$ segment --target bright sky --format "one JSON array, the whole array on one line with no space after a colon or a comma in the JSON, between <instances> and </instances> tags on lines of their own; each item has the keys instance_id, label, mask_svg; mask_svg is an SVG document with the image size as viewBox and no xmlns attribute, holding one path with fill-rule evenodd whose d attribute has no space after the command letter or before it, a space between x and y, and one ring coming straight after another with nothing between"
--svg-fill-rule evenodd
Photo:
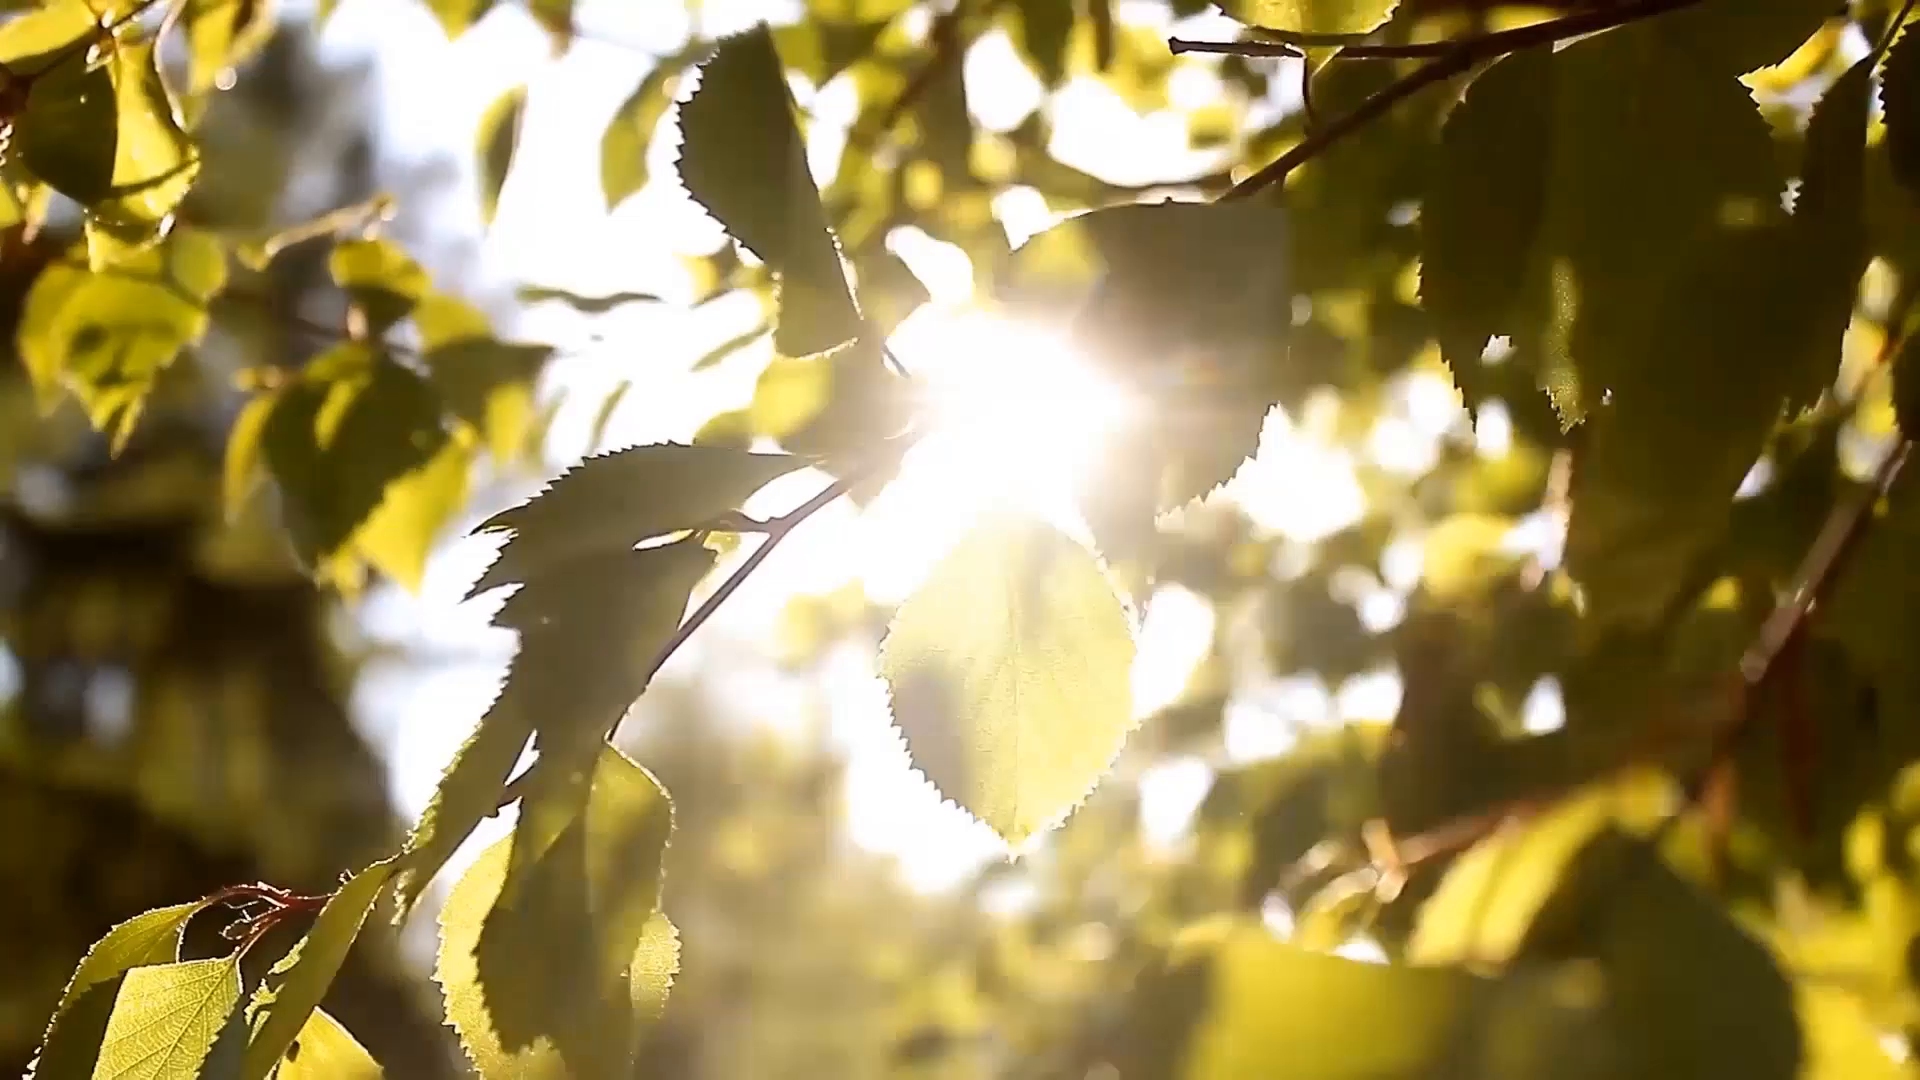
<instances>
[{"instance_id":1,"label":"bright sky","mask_svg":"<svg viewBox=\"0 0 1920 1080\"><path fill-rule=\"evenodd\" d=\"M778 671L769 656L769 633L787 597L859 580L876 601L901 598L988 499L1011 496L1074 529L1071 490L1100 450L1103 423L1129 406L1062 342L971 308L971 271L964 252L907 229L891 240L936 298L897 331L894 349L940 395L942 425L865 515L836 505L794 536L671 663L663 678L700 674L704 659L724 653L724 673L700 681L717 706L796 730L822 705L849 760L849 823L856 843L897 857L908 882L938 889L1003 853L995 837L937 798L905 762L866 648L839 649L806 680ZM420 3L343 0L322 41L329 57L376 60L382 152L391 163L449 158L464 164L463 189L433 210L432 228L452 237L481 235L470 165L474 130L484 108L506 89L527 82L530 98L517 163L475 266L424 255L442 279L487 298L527 282L595 293L633 289L686 298L690 288L674 254L712 251L724 238L672 181L670 145L655 145L649 186L610 215L602 209L597 148L604 125L655 56L675 51L690 28L680 3L581 0L578 19L587 36L559 61L522 10L504 5L451 46ZM504 332L564 349L554 382L569 395L551 452L553 471L586 451L590 419L611 390L632 379L601 449L690 436L711 413L745 404L767 351L748 350L705 374L687 371L693 359L748 326L757 310L750 301L697 315L667 307L632 306L588 324L570 311L527 310ZM445 762L487 705L511 647L508 633L485 627L495 603L457 604L498 541L448 539L433 561L421 596L384 591L370 604L366 620L378 635L452 662L372 671L361 689L370 732L389 744L401 809L418 813ZM1354 451L1334 445L1338 404L1329 397L1293 416L1272 414L1259 453L1227 491L1262 529L1307 544L1354 521L1364 509ZM1142 117L1094 80L1075 80L1052 100L1058 157L1117 182L1139 182L1219 168L1221 160L1189 150L1184 119L1172 110ZM1244 761L1285 752L1303 727L1393 713L1400 689L1392 672L1369 673L1332 689L1313 679L1276 679L1249 655L1227 713L1225 760ZM1507 451L1505 415L1490 408L1473 431L1440 373L1407 376L1359 452L1379 467L1412 476L1432 466L1441 433L1468 431L1490 457ZM1208 602L1168 587L1146 606L1134 684L1142 715L1175 699L1208 649L1217 619ZM976 48L964 69L979 122L1006 129L1041 104L1041 88L999 36ZM1153 842L1177 845L1218 763L1189 758L1159 764L1142 779L1145 827ZM1353 599L1376 630L1397 623L1420 568L1418 537L1407 536ZM830 176L856 101L844 79L821 90L795 87L814 117L811 157L817 176ZM790 17L795 5L774 0L705 0L705 32ZM1036 193L1013 191L998 206L1016 242L1048 224ZM1173 80L1178 103L1201 104L1219 92L1209 59L1198 57ZM817 490L820 478L803 474L776 485L749 509L777 513ZM1066 396L1105 404L1068 432L1050 405ZM1120 17L1176 32L1156 6L1121 2ZM1180 24L1182 35L1226 37L1232 26L1216 15ZM501 491L470 520L526 493ZM1554 530L1534 527L1532 547L1552 547Z\"/></svg>"}]
</instances>

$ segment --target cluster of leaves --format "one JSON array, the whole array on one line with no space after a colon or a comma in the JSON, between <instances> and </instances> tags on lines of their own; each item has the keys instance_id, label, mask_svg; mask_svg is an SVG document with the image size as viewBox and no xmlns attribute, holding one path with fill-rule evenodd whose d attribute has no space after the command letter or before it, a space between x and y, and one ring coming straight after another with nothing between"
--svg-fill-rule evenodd
<instances>
[{"instance_id":1,"label":"cluster of leaves","mask_svg":"<svg viewBox=\"0 0 1920 1080\"><path fill-rule=\"evenodd\" d=\"M1000 17L965 4L936 19L905 161L816 187L786 75L881 77L905 51L892 11L724 40L680 112L680 182L754 261L725 253L727 284L767 286L775 351L744 432L778 439L781 452L750 452L738 433L593 457L479 529L511 536L476 590L517 585L496 619L521 637L507 683L454 761L403 851L356 874L327 899L244 894L268 908L242 928L313 914L306 938L259 977L242 972L256 931L226 955L189 959L179 930L215 900L150 913L113 930L82 963L50 1027L37 1075L360 1074L373 1066L316 1004L369 911L391 888L402 915L482 820L517 801L515 828L463 874L442 913L438 974L453 1025L484 1076L628 1071L678 969L678 933L660 907L675 806L657 779L607 740L664 661L740 578L686 612L732 534L764 533L763 554L823 503L883 479L915 434L912 383L890 368L882 337L904 307L876 250L903 207L925 209L1014 299L1094 276L1074 328L1112 376L1149 401L1084 508L1099 553L1037 519L984 518L891 617L879 662L907 748L929 781L1015 846L1060 823L1093 791L1132 733L1133 618L1122 577L1166 580L1240 560L1169 548L1160 525L1235 474L1272 409L1345 377L1325 341L1357 318L1373 340L1342 355L1380 373L1403 369L1434 340L1470 406L1511 403L1538 448L1569 448L1567 567L1550 575L1489 556L1499 533L1462 516L1452 537L1471 558L1435 561L1393 646L1408 690L1395 721L1221 780L1205 808L1193 890L1231 882L1225 914L1175 899L1118 954L1130 980L1127 1016L1102 1018L1072 1052L1151 1075L1477 1075L1654 1074L1895 1075L1875 1031L1912 1025L1912 991L1873 948L1853 950L1891 990L1862 1003L1790 972L1800 951L1842 955L1803 923L1744 929L1729 903L1767 910L1779 877L1863 891L1873 919L1913 902L1878 799L1919 751L1908 730L1915 687L1901 657L1912 489L1904 486L1792 656L1823 716L1842 716L1867 692L1892 721L1826 732L1816 767L1756 737L1724 761L1711 726L1671 718L1674 688L1729 671L1829 508L1853 494L1832 449L1863 395L1838 388L1849 328L1871 320L1900 342L1920 174L1920 49L1884 11L1860 13L1880 42L1851 64L1819 39L1834 26L1826 0L1774 0L1762 10L1708 0L1622 5L1609 23L1550 22L1490 35L1434 62L1478 70L1457 102L1336 53L1315 81L1319 110L1418 96L1307 160L1282 186L1244 186L1223 202L1141 202L1092 210L1009 252L986 209L994 188L1032 174L1042 124L993 144L971 129L956 52ZM237 500L263 461L281 489L294 542L321 573L347 583L365 566L417 580L423 543L460 504L473 446L507 457L528 438L543 347L504 343L392 243L360 236L335 243L329 268L352 308L347 342L264 384L235 425L228 477ZM28 84L17 133L23 214L44 186L85 208L87 241L34 285L21 351L49 403L73 393L96 425L126 438L158 373L205 332L205 305L225 289L230 240L171 222L159 198L193 154L147 43L121 41L93 8ZM1013 4L1024 48L1051 87L1074 65L1120 69L1140 51L1101 3L1088 12ZM1246 1L1229 13L1318 50L1412 32L1388 4ZM100 95L59 89L68 62L150 111L105 134L140 169L83 187L64 115ZM687 55L650 73L605 136L608 200L640 188L639 161ZM1621 766L1652 759L1691 779L1704 756L1746 778L1732 823L1674 826L1665 778ZM1822 85L1804 132L1741 79L1812 48ZM1546 673L1566 685L1569 724L1551 737L1516 738L1494 706ZM1439 501L1499 516L1541 501L1544 469L1506 480L1454 476ZM482 124L483 191L491 208L517 149L525 92L513 91ZM768 483L812 466L836 477L813 501L769 522L741 510ZM1901 276L1901 310L1862 313L1862 280L1876 256ZM1308 573L1323 586L1345 562L1379 562L1366 526ZM1280 942L1247 909L1275 895L1299 910L1296 941ZM1773 737L1793 751L1809 706L1782 692ZM1395 962L1372 966L1325 952L1370 931ZM1505 829L1458 829L1525 798L1548 804ZM1905 419L1906 347L1876 391ZM0 27L0 34L51 34L58 2ZM573 32L570 3L530 5L559 43ZM433 3L449 33L462 32L488 5ZM1781 479L1753 500L1735 495L1763 456ZM1298 639L1296 666L1332 670L1331 645ZM147 141L159 119L178 160L161 169ZM1090 205L1116 193L1090 181L1063 200ZM1274 142L1336 138L1282 125ZM898 184L878 200L845 199L871 183Z\"/></svg>"}]
</instances>

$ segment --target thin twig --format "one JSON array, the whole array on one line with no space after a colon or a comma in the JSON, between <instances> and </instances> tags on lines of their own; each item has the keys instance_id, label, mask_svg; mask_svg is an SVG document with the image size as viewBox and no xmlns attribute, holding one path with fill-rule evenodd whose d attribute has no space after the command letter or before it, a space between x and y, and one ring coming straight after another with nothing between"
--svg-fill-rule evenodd
<instances>
[{"instance_id":1,"label":"thin twig","mask_svg":"<svg viewBox=\"0 0 1920 1080\"><path fill-rule=\"evenodd\" d=\"M1292 170L1326 150L1333 144L1389 111L1392 107L1422 89L1460 75L1482 61L1624 25L1691 6L1700 0L1634 0L1620 4L1521 27L1428 46L1395 46L1390 48L1433 49L1437 52L1398 55L1434 55L1434 59L1367 98L1349 112L1314 130L1280 157L1233 187L1222 199L1244 198L1283 180ZM1346 46L1341 55L1352 55L1354 46Z\"/></svg>"}]
</instances>

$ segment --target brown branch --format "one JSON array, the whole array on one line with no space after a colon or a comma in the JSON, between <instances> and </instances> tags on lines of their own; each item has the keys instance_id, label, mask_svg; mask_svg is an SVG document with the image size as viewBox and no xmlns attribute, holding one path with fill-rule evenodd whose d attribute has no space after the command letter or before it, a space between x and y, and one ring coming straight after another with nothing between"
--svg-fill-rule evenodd
<instances>
[{"instance_id":1,"label":"brown branch","mask_svg":"<svg viewBox=\"0 0 1920 1080\"><path fill-rule=\"evenodd\" d=\"M1356 108L1314 130L1280 157L1236 185L1222 199L1244 198L1282 181L1292 170L1328 149L1331 145L1388 112L1394 105L1429 86L1464 74L1478 63L1522 50L1554 44L1566 39L1613 28L1690 6L1699 0L1632 0L1618 5L1515 28L1432 45L1404 46L1344 46L1340 55L1388 55L1376 51L1357 54L1354 49L1416 49L1437 51L1389 55L1433 55L1432 60L1362 101Z\"/></svg>"}]
</instances>

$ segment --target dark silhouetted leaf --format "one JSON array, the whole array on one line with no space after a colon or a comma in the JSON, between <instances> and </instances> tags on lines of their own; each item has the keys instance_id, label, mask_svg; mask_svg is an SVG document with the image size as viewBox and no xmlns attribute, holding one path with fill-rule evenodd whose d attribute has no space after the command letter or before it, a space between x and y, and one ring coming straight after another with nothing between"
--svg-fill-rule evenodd
<instances>
[{"instance_id":1,"label":"dark silhouetted leaf","mask_svg":"<svg viewBox=\"0 0 1920 1080\"><path fill-rule=\"evenodd\" d=\"M976 526L899 609L887 630L880 660L895 718L916 764L939 790L1016 845L1063 820L1106 773L1134 724L1129 677L1135 649L1128 614L1100 565L1081 545L1046 524L1021 519L991 519Z\"/></svg>"},{"instance_id":2,"label":"dark silhouetted leaf","mask_svg":"<svg viewBox=\"0 0 1920 1080\"><path fill-rule=\"evenodd\" d=\"M825 352L859 336L862 325L809 168L782 66L765 25L724 41L701 70L700 86L681 110L683 145L678 171L687 190L732 236L780 276L780 316L774 344L784 355L799 357Z\"/></svg>"},{"instance_id":3,"label":"dark silhouetted leaf","mask_svg":"<svg viewBox=\"0 0 1920 1080\"><path fill-rule=\"evenodd\" d=\"M1881 98L1884 108L1888 160L1895 175L1912 198L1920 201L1920 36L1910 28L1888 50L1882 72Z\"/></svg>"}]
</instances>

